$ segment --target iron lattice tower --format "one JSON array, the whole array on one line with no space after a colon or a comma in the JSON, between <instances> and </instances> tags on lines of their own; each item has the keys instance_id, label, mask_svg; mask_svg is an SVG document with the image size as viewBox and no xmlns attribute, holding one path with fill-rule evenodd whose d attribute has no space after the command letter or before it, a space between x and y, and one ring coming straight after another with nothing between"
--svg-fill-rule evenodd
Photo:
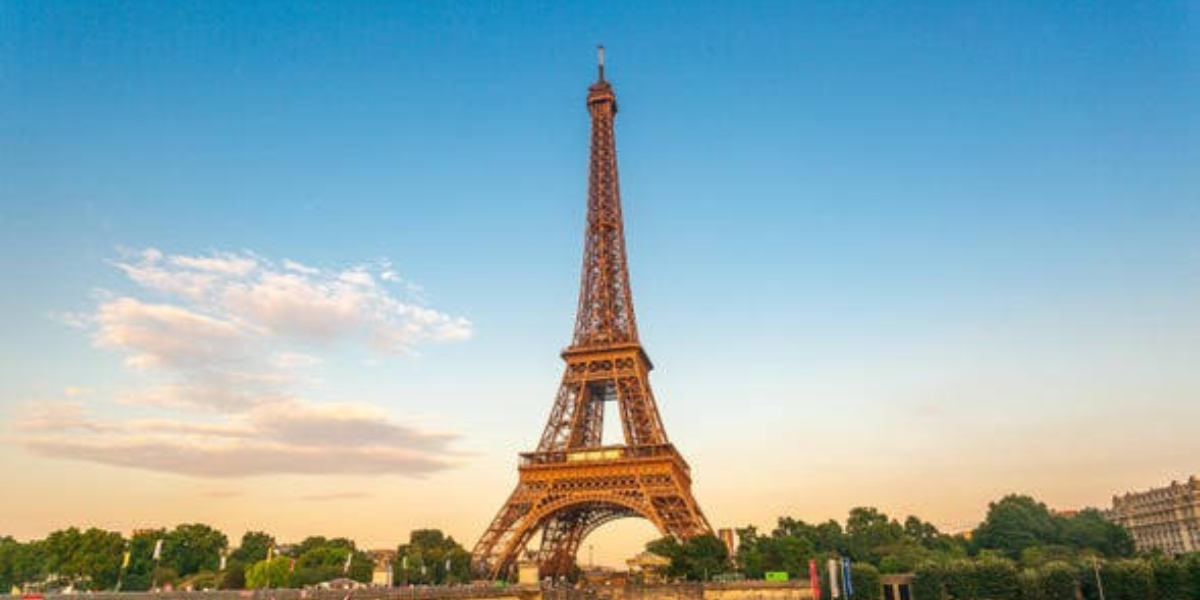
<instances>
[{"instance_id":1,"label":"iron lattice tower","mask_svg":"<svg viewBox=\"0 0 1200 600\"><path fill-rule=\"evenodd\" d=\"M663 534L685 539L712 531L691 492L690 467L667 438L648 380L651 361L639 342L629 280L620 199L614 133L617 104L612 86L604 77L603 52L600 48L599 79L588 89L587 106L592 120L586 234L579 301L572 344L561 354L567 364L551 413L536 451L520 455L519 483L473 549L473 565L478 574L495 579L510 574L518 558L535 535L542 534L535 557L543 577L567 575L583 539L602 524L625 517L648 518ZM618 402L624 444L603 446L602 438L605 402Z\"/></svg>"}]
</instances>

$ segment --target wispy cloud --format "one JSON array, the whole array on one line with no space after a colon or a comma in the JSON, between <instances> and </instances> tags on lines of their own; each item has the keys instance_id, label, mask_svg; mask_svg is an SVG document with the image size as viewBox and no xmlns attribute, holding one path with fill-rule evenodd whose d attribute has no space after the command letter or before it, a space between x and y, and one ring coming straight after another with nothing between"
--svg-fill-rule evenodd
<instances>
[{"instance_id":1,"label":"wispy cloud","mask_svg":"<svg viewBox=\"0 0 1200 600\"><path fill-rule=\"evenodd\" d=\"M123 401L174 408L197 407L228 411L280 396L280 390L295 380L296 372L320 364L322 358L290 348L297 343L320 350L338 343L362 343L380 357L404 355L423 343L451 342L471 337L471 322L423 305L406 292L407 283L400 280L387 260L328 271L286 260L280 268L271 260L249 253L215 253L205 256L167 255L152 247L112 263L143 291L160 295L155 301L107 292L100 293L97 311L86 320L93 325L95 345L125 353L128 367L167 378L154 386L123 397Z\"/></svg>"},{"instance_id":2,"label":"wispy cloud","mask_svg":"<svg viewBox=\"0 0 1200 600\"><path fill-rule=\"evenodd\" d=\"M203 256L169 255L151 247L111 263L136 285L137 293L98 292L95 312L70 319L71 324L90 329L95 347L124 354L126 367L144 378L144 386L118 394L113 400L126 406L172 412L171 417L107 419L95 418L73 388L66 394L70 401L29 402L15 415L19 442L38 455L207 477L235 477L282 473L399 473L417 476L452 467L462 457L449 447L455 436L428 432L415 424L400 423L365 403L320 403L305 398L295 389L306 380L302 374L323 364L322 351L335 345L360 344L381 359L409 354L420 344L464 340L471 336L471 322L429 307L406 291L412 284L401 279L387 260L328 271L287 260L280 264L249 252L218 252Z\"/></svg>"},{"instance_id":3,"label":"wispy cloud","mask_svg":"<svg viewBox=\"0 0 1200 600\"><path fill-rule=\"evenodd\" d=\"M391 473L419 476L454 467L463 456L449 447L458 436L428 432L390 420L376 409L362 405L324 404L290 400L263 404L245 413L234 414L218 422L196 422L172 419L103 420L86 413L78 403L44 402L25 406L28 412L17 416L21 444L35 453L47 457L83 460L111 465L205 477L240 477L271 474L338 474Z\"/></svg>"}]
</instances>

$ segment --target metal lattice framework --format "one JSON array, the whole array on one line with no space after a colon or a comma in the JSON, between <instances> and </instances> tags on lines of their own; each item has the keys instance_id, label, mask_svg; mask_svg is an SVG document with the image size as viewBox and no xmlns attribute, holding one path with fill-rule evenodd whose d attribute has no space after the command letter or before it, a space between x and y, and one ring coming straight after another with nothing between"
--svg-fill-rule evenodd
<instances>
[{"instance_id":1,"label":"metal lattice framework","mask_svg":"<svg viewBox=\"0 0 1200 600\"><path fill-rule=\"evenodd\" d=\"M686 538L712 531L691 493L690 467L667 438L647 377L653 366L638 340L625 248L614 135L617 102L611 84L604 79L602 48L598 81L590 87L586 103L592 120L586 236L580 294L572 345L561 354L567 364L556 399L536 451L521 455L518 485L472 551L477 573L495 579L509 574L526 546L540 533L540 544L534 555L543 576L563 576L571 569L582 540L599 526L619 518L638 517L650 520L663 534ZM605 402L618 402L624 444L602 446Z\"/></svg>"}]
</instances>

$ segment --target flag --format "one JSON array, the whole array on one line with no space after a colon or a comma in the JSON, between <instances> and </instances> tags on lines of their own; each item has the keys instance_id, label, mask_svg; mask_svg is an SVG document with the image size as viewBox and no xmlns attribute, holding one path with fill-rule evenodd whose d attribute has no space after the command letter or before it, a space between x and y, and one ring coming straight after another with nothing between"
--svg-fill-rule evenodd
<instances>
[{"instance_id":1,"label":"flag","mask_svg":"<svg viewBox=\"0 0 1200 600\"><path fill-rule=\"evenodd\" d=\"M820 583L817 564L815 559L809 559L809 570L810 584L814 600L819 600L821 596L821 592Z\"/></svg>"},{"instance_id":2,"label":"flag","mask_svg":"<svg viewBox=\"0 0 1200 600\"><path fill-rule=\"evenodd\" d=\"M223 571L226 568L227 558L226 554L222 553L220 556L219 570Z\"/></svg>"},{"instance_id":3,"label":"flag","mask_svg":"<svg viewBox=\"0 0 1200 600\"><path fill-rule=\"evenodd\" d=\"M408 559L407 555L406 555L402 557L402 569L407 571L408 567Z\"/></svg>"},{"instance_id":4,"label":"flag","mask_svg":"<svg viewBox=\"0 0 1200 600\"><path fill-rule=\"evenodd\" d=\"M448 574L451 570L451 559L447 558L445 564L445 572Z\"/></svg>"},{"instance_id":5,"label":"flag","mask_svg":"<svg viewBox=\"0 0 1200 600\"><path fill-rule=\"evenodd\" d=\"M827 567L829 578L830 598L840 598L838 566L838 560L830 558L827 563Z\"/></svg>"},{"instance_id":6,"label":"flag","mask_svg":"<svg viewBox=\"0 0 1200 600\"><path fill-rule=\"evenodd\" d=\"M295 558L291 558L289 562L289 572L294 572L296 563L296 559Z\"/></svg>"},{"instance_id":7,"label":"flag","mask_svg":"<svg viewBox=\"0 0 1200 600\"><path fill-rule=\"evenodd\" d=\"M163 540L161 539L156 540L156 541L153 553L153 559L156 561L160 560L163 546Z\"/></svg>"},{"instance_id":8,"label":"flag","mask_svg":"<svg viewBox=\"0 0 1200 600\"><path fill-rule=\"evenodd\" d=\"M851 563L849 558L842 558L842 567L844 587L846 597L850 598L853 594Z\"/></svg>"},{"instance_id":9,"label":"flag","mask_svg":"<svg viewBox=\"0 0 1200 600\"><path fill-rule=\"evenodd\" d=\"M128 568L130 563L131 557L131 552L127 550L123 553L123 557L121 567L123 569Z\"/></svg>"},{"instance_id":10,"label":"flag","mask_svg":"<svg viewBox=\"0 0 1200 600\"><path fill-rule=\"evenodd\" d=\"M272 560L274 552L274 545L273 543L268 546L266 557L267 562L268 561Z\"/></svg>"},{"instance_id":11,"label":"flag","mask_svg":"<svg viewBox=\"0 0 1200 600\"><path fill-rule=\"evenodd\" d=\"M353 553L354 552L350 551L347 556L345 562L343 566L343 572L344 574L349 572L351 566L351 562L353 557Z\"/></svg>"}]
</instances>

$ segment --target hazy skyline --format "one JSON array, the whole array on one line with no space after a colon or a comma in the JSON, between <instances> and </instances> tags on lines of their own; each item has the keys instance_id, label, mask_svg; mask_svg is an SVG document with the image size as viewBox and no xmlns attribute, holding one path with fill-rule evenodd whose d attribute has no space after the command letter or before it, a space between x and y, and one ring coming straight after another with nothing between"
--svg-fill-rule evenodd
<instances>
[{"instance_id":1,"label":"hazy skyline","mask_svg":"<svg viewBox=\"0 0 1200 600\"><path fill-rule=\"evenodd\" d=\"M1106 506L1112 493L1157 486L1200 470L1200 135L1200 11L1194 3L873 3L433 4L9 3L0 6L0 299L0 468L7 484L0 533L29 539L70 524L118 529L207 521L236 538L249 527L289 540L308 534L345 535L368 547L394 546L416 527L441 527L470 548L515 481L517 452L533 449L551 406L575 309L586 184L588 119L583 102L600 42L621 107L616 127L634 300L667 433L692 465L697 497L714 526L770 525L780 514L820 522L867 504L899 517L913 513L951 531L968 528L1001 494L1023 491L1058 507ZM653 535L650 524L630 520L595 534L596 560L616 564Z\"/></svg>"}]
</instances>

